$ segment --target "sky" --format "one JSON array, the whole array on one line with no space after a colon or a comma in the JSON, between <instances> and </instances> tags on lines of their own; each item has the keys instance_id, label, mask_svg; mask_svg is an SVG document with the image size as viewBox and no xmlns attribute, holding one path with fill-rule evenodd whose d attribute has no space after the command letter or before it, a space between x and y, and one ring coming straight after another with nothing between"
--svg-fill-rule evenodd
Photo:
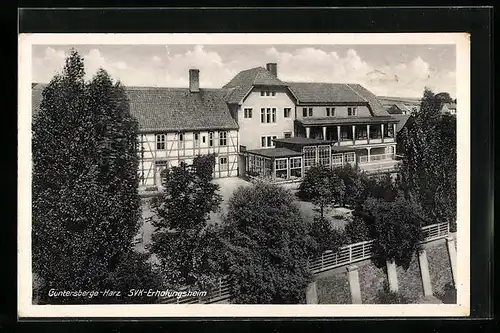
<instances>
[{"instance_id":1,"label":"sky","mask_svg":"<svg viewBox=\"0 0 500 333\"><path fill-rule=\"evenodd\" d=\"M220 88L240 71L260 66L265 67L266 63L277 62L278 78L284 81L309 82L358 83L380 96L421 97L425 86L436 92L448 92L452 97L456 97L456 51L454 45L357 45L98 45L34 45L32 51L32 82L48 83L53 76L62 70L67 52L72 48L76 49L84 59L86 78L90 80L99 68L103 68L115 79L120 80L125 86L143 86L188 87L188 69L195 68L200 69L200 88Z\"/></svg>"}]
</instances>

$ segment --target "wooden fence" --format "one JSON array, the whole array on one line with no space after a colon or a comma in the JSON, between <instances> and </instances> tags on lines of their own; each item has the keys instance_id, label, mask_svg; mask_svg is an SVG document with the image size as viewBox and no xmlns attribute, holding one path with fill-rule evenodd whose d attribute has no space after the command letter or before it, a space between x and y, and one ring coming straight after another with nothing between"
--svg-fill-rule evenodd
<instances>
[{"instance_id":1,"label":"wooden fence","mask_svg":"<svg viewBox=\"0 0 500 333\"><path fill-rule=\"evenodd\" d=\"M340 267L364 260L370 259L373 255L372 247L375 240L369 240L341 247L338 252L326 251L320 256L308 261L308 269L314 274ZM168 304L188 304L203 303L208 304L226 300L231 297L230 290L230 282L228 277L219 279L218 286L215 290L209 291L205 297L184 297L178 298L176 297L164 298L161 303ZM449 236L449 223L440 223L426 226L421 229L424 235L424 242L428 242Z\"/></svg>"}]
</instances>

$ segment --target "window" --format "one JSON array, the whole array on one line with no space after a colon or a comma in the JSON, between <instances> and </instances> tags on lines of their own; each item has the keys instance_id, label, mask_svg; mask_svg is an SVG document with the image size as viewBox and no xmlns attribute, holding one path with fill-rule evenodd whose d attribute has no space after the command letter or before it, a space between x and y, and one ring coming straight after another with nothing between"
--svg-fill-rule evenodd
<instances>
[{"instance_id":1,"label":"window","mask_svg":"<svg viewBox=\"0 0 500 333\"><path fill-rule=\"evenodd\" d=\"M326 110L326 116L329 117L333 117L335 114L335 108L332 107L332 108L327 107Z\"/></svg>"},{"instance_id":2,"label":"window","mask_svg":"<svg viewBox=\"0 0 500 333\"><path fill-rule=\"evenodd\" d=\"M180 132L182 133L179 133L178 138L178 144L179 144L178 148L180 149L184 149L185 147L184 137L184 133Z\"/></svg>"},{"instance_id":3,"label":"window","mask_svg":"<svg viewBox=\"0 0 500 333\"><path fill-rule=\"evenodd\" d=\"M227 144L227 132L225 131L220 131L219 134L219 146L226 146Z\"/></svg>"},{"instance_id":4,"label":"window","mask_svg":"<svg viewBox=\"0 0 500 333\"><path fill-rule=\"evenodd\" d=\"M287 173L287 159L285 158L283 159L276 159L275 162L275 166L276 178L286 179L288 178Z\"/></svg>"},{"instance_id":5,"label":"window","mask_svg":"<svg viewBox=\"0 0 500 333\"><path fill-rule=\"evenodd\" d=\"M206 138L204 135L202 138L202 142L205 143L206 142Z\"/></svg>"},{"instance_id":6,"label":"window","mask_svg":"<svg viewBox=\"0 0 500 333\"><path fill-rule=\"evenodd\" d=\"M313 108L309 108L308 111L308 116L311 117L313 116Z\"/></svg>"},{"instance_id":7,"label":"window","mask_svg":"<svg viewBox=\"0 0 500 333\"><path fill-rule=\"evenodd\" d=\"M209 146L212 147L213 145L213 132L209 132Z\"/></svg>"},{"instance_id":8,"label":"window","mask_svg":"<svg viewBox=\"0 0 500 333\"><path fill-rule=\"evenodd\" d=\"M247 149L246 145L240 145L240 152L243 152L247 150Z\"/></svg>"},{"instance_id":9,"label":"window","mask_svg":"<svg viewBox=\"0 0 500 333\"><path fill-rule=\"evenodd\" d=\"M348 116L356 116L356 107L348 107Z\"/></svg>"},{"instance_id":10,"label":"window","mask_svg":"<svg viewBox=\"0 0 500 333\"><path fill-rule=\"evenodd\" d=\"M348 126L341 126L341 140L352 140L352 129Z\"/></svg>"},{"instance_id":11,"label":"window","mask_svg":"<svg viewBox=\"0 0 500 333\"><path fill-rule=\"evenodd\" d=\"M284 138L291 138L292 134L292 132L284 132Z\"/></svg>"},{"instance_id":12,"label":"window","mask_svg":"<svg viewBox=\"0 0 500 333\"><path fill-rule=\"evenodd\" d=\"M196 132L194 134L194 145L195 147L199 147L200 145L199 138L199 134L200 133Z\"/></svg>"},{"instance_id":13,"label":"window","mask_svg":"<svg viewBox=\"0 0 500 333\"><path fill-rule=\"evenodd\" d=\"M304 108L302 109L303 113L303 117L307 117L307 108Z\"/></svg>"},{"instance_id":14,"label":"window","mask_svg":"<svg viewBox=\"0 0 500 333\"><path fill-rule=\"evenodd\" d=\"M244 111L244 118L252 118L252 108L245 108Z\"/></svg>"},{"instance_id":15,"label":"window","mask_svg":"<svg viewBox=\"0 0 500 333\"><path fill-rule=\"evenodd\" d=\"M273 140L277 139L277 136L262 136L261 139L261 147L266 148L274 147L275 145L274 141Z\"/></svg>"},{"instance_id":16,"label":"window","mask_svg":"<svg viewBox=\"0 0 500 333\"><path fill-rule=\"evenodd\" d=\"M274 91L261 91L260 94L262 96L276 96L276 92Z\"/></svg>"},{"instance_id":17,"label":"window","mask_svg":"<svg viewBox=\"0 0 500 333\"><path fill-rule=\"evenodd\" d=\"M226 157L220 157L219 160L219 170L222 171L226 171L228 168L228 158Z\"/></svg>"},{"instance_id":18,"label":"window","mask_svg":"<svg viewBox=\"0 0 500 333\"><path fill-rule=\"evenodd\" d=\"M318 146L318 160L320 165L323 165L329 167L330 165L330 157L331 153L330 146Z\"/></svg>"},{"instance_id":19,"label":"window","mask_svg":"<svg viewBox=\"0 0 500 333\"><path fill-rule=\"evenodd\" d=\"M291 108L284 108L284 118L289 118L291 114Z\"/></svg>"},{"instance_id":20,"label":"window","mask_svg":"<svg viewBox=\"0 0 500 333\"><path fill-rule=\"evenodd\" d=\"M159 150L165 150L166 142L166 135L164 134L157 134L156 137L156 149Z\"/></svg>"},{"instance_id":21,"label":"window","mask_svg":"<svg viewBox=\"0 0 500 333\"><path fill-rule=\"evenodd\" d=\"M336 154L332 155L332 165L333 167L337 167L342 166L343 162L342 154Z\"/></svg>"},{"instance_id":22,"label":"window","mask_svg":"<svg viewBox=\"0 0 500 333\"><path fill-rule=\"evenodd\" d=\"M394 124L387 124L385 127L386 137L392 138L394 136L393 125Z\"/></svg>"},{"instance_id":23,"label":"window","mask_svg":"<svg viewBox=\"0 0 500 333\"><path fill-rule=\"evenodd\" d=\"M292 157L294 158L290 158L290 177L293 178L300 178L302 175L302 158L300 157Z\"/></svg>"},{"instance_id":24,"label":"window","mask_svg":"<svg viewBox=\"0 0 500 333\"><path fill-rule=\"evenodd\" d=\"M345 161L348 163L353 163L355 160L355 154L354 152L344 153Z\"/></svg>"},{"instance_id":25,"label":"window","mask_svg":"<svg viewBox=\"0 0 500 333\"><path fill-rule=\"evenodd\" d=\"M305 169L307 169L316 164L316 147L304 147L303 150L304 161L304 165Z\"/></svg>"},{"instance_id":26,"label":"window","mask_svg":"<svg viewBox=\"0 0 500 333\"><path fill-rule=\"evenodd\" d=\"M275 123L276 121L276 108L261 108L261 123Z\"/></svg>"},{"instance_id":27,"label":"window","mask_svg":"<svg viewBox=\"0 0 500 333\"><path fill-rule=\"evenodd\" d=\"M356 139L367 139L368 137L367 129L364 125L363 127L356 127L356 130L357 134Z\"/></svg>"}]
</instances>

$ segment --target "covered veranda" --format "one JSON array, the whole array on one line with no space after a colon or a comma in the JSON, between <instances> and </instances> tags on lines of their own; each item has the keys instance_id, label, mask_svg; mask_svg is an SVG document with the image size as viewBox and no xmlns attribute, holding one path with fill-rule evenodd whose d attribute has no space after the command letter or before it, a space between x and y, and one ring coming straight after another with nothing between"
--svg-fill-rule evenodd
<instances>
[{"instance_id":1,"label":"covered veranda","mask_svg":"<svg viewBox=\"0 0 500 333\"><path fill-rule=\"evenodd\" d=\"M303 174L302 153L291 149L281 147L281 148L258 149L245 151L245 164L246 176L253 178L257 178L275 182L299 180Z\"/></svg>"}]
</instances>

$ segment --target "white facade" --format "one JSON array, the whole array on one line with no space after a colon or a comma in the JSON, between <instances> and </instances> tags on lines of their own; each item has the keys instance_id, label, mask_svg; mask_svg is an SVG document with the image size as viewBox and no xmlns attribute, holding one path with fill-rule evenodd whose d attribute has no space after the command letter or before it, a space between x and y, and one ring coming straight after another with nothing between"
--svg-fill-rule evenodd
<instances>
[{"instance_id":1,"label":"white facade","mask_svg":"<svg viewBox=\"0 0 500 333\"><path fill-rule=\"evenodd\" d=\"M241 104L237 112L237 120L239 128L240 145L245 146L246 150L265 148L272 148L267 145L269 137L283 138L287 135L294 136L295 103L287 88L283 87L269 88L258 88L254 87ZM267 144L262 145L263 136ZM249 117L249 110L251 110L251 117Z\"/></svg>"},{"instance_id":2,"label":"white facade","mask_svg":"<svg viewBox=\"0 0 500 333\"><path fill-rule=\"evenodd\" d=\"M156 186L160 185L160 173L164 168L169 167L177 166L183 161L188 164L192 163L194 157L200 155L215 154L214 178L230 177L238 175L238 167L237 160L238 134L237 130L215 130L211 131L162 132L154 133L144 133L140 134L139 139L140 146L139 153L140 158L139 173L142 186Z\"/></svg>"}]
</instances>

